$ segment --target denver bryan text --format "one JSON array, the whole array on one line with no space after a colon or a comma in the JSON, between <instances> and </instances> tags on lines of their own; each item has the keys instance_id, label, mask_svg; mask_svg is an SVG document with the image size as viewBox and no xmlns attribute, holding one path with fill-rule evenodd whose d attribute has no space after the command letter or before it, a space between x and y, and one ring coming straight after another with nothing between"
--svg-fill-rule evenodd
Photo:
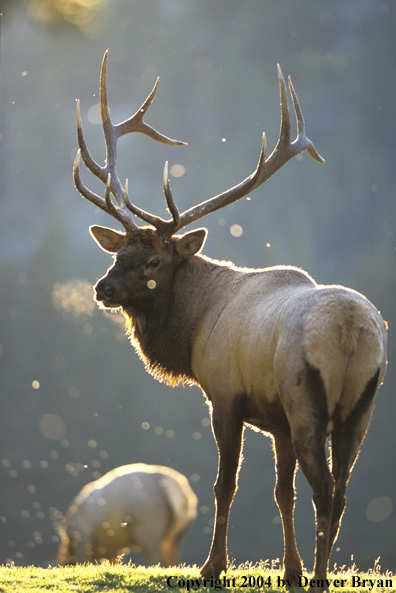
<instances>
[{"instance_id":1,"label":"denver bryan text","mask_svg":"<svg viewBox=\"0 0 396 593\"><path fill-rule=\"evenodd\" d=\"M281 589L289 590L291 584L287 579L283 579L279 576L275 578L269 576L265 577L261 576L247 576L243 575L238 577L229 578L225 577L216 579L212 578L197 578L185 579L174 576L168 577L166 582L169 588L184 589L187 591L197 591L202 588L209 588L217 591L239 587L257 587L257 589L263 589L275 586ZM348 578L322 579L310 579L305 576L299 576L298 586L322 589L325 587L344 588L342 587L365 588L369 591L372 591L374 587L381 588L392 588L393 584L392 579L374 578L364 578L354 575Z\"/></svg>"}]
</instances>

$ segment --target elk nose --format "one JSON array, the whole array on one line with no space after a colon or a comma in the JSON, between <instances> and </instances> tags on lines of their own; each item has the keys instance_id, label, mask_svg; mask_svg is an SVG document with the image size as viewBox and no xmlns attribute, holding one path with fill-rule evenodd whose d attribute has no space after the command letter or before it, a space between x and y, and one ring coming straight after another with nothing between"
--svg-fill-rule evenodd
<instances>
[{"instance_id":1,"label":"elk nose","mask_svg":"<svg viewBox=\"0 0 396 593\"><path fill-rule=\"evenodd\" d=\"M103 294L105 299L110 301L114 294L114 290L112 286L108 285L103 288Z\"/></svg>"},{"instance_id":2,"label":"elk nose","mask_svg":"<svg viewBox=\"0 0 396 593\"><path fill-rule=\"evenodd\" d=\"M95 288L96 290L96 296L97 300L99 300L103 302L106 301L110 301L114 295L115 291L111 284L107 282L105 282L99 281Z\"/></svg>"}]
</instances>

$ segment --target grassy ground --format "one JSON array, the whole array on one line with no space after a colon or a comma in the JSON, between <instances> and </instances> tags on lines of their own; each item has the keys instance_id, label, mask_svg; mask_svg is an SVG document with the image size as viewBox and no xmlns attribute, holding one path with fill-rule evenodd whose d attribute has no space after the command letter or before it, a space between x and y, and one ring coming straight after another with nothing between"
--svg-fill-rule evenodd
<instances>
[{"instance_id":1,"label":"grassy ground","mask_svg":"<svg viewBox=\"0 0 396 593\"><path fill-rule=\"evenodd\" d=\"M211 582L203 583L197 566L187 567L183 566L165 569L154 567L147 568L131 565L80 565L75 567L51 568L0 566L0 593L36 593L46 591L61 593L93 593L107 591L147 593L155 593L164 591L182 593L193 591L206 592L223 591L233 593L286 592L281 571L270 566L269 561L254 566L246 564L229 570L226 576ZM368 573L362 574L353 566L347 570L344 566L327 576L331 581L331 589L343 593L350 592L357 593L382 592L387 593L396 592L396 576L389 573L381 574L379 565L375 565ZM310 574L303 577L302 585L309 587ZM303 593L304 589L294 589Z\"/></svg>"}]
</instances>

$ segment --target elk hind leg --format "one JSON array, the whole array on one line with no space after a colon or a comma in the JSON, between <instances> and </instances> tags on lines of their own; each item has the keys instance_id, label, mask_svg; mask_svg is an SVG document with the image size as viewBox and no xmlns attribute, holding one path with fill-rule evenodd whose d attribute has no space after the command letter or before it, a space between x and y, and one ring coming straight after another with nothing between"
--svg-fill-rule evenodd
<instances>
[{"instance_id":1,"label":"elk hind leg","mask_svg":"<svg viewBox=\"0 0 396 593\"><path fill-rule=\"evenodd\" d=\"M274 436L274 446L276 457L275 461L276 469L275 499L279 509L282 521L284 541L284 556L283 560L284 572L284 580L291 585L297 585L299 578L302 574L302 563L298 551L295 537L294 520L295 489L294 484L296 469L296 459L291 440L290 435L283 433L276 433Z\"/></svg>"},{"instance_id":2,"label":"elk hind leg","mask_svg":"<svg viewBox=\"0 0 396 593\"><path fill-rule=\"evenodd\" d=\"M314 579L319 585L312 590L317 593L328 589L326 582L330 540L330 529L333 507L334 480L327 463L326 454L326 429L329 421L327 409L326 391L319 370L307 363L306 365L304 383L297 386L293 399L299 403L294 414L289 414L289 420L294 448L298 462L313 491L312 500L315 512L316 536Z\"/></svg>"},{"instance_id":3,"label":"elk hind leg","mask_svg":"<svg viewBox=\"0 0 396 593\"><path fill-rule=\"evenodd\" d=\"M344 423L340 425L337 423L332 434L332 471L335 481L333 508L331 523L329 550L329 555L338 535L345 506L346 501L345 494L350 475L355 462L362 442L367 431L374 403L374 399L378 388L380 370L368 381L364 390L357 402Z\"/></svg>"}]
</instances>

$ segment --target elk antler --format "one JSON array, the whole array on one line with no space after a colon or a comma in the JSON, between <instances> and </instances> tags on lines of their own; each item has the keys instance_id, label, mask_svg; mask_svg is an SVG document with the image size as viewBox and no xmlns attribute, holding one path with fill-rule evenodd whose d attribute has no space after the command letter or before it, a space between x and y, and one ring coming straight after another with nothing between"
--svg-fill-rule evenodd
<instances>
[{"instance_id":1,"label":"elk antler","mask_svg":"<svg viewBox=\"0 0 396 593\"><path fill-rule=\"evenodd\" d=\"M134 222L132 213L148 223L154 225L157 229L162 229L162 219L144 211L130 203L128 197L128 179L124 188L119 180L116 168L117 148L117 142L120 137L128 133L141 132L160 142L170 145L184 146L188 143L170 139L142 121L144 116L154 99L160 82L158 77L151 92L137 112L125 121L115 125L111 121L107 97L107 66L108 50L106 50L102 64L100 82L100 107L106 146L106 161L104 166L102 167L92 159L87 148L82 127L79 100L77 104L77 133L79 149L74 162L73 175L75 184L79 192L90 201L121 222L128 232L139 228ZM94 193L85 186L81 179L79 168L81 158L89 171L101 180L106 186L105 197L103 198ZM170 191L166 194L170 212L174 212L175 208ZM115 197L116 205L112 201L110 193Z\"/></svg>"},{"instance_id":2,"label":"elk antler","mask_svg":"<svg viewBox=\"0 0 396 593\"><path fill-rule=\"evenodd\" d=\"M166 220L145 211L130 203L128 196L128 182L123 189L116 172L116 151L118 138L130 132L142 132L156 140L167 144L183 146L187 144L176 140L171 140L143 122L143 117L154 99L158 86L159 78L150 94L139 110L127 120L117 125L111 122L107 100L106 68L108 50L103 57L100 84L100 97L101 113L106 145L106 162L104 167L100 167L91 157L87 149L82 129L79 101L77 105L77 131L79 147L73 169L75 185L83 196L119 220L128 232L138 228L133 219L132 213L155 227L161 236L168 238L182 228L208 214L242 198L267 180L289 160L306 149L313 158L320 163L324 163L324 159L318 154L313 144L306 136L304 118L290 76L288 82L297 122L297 138L291 143L291 128L286 86L280 66L277 66L280 91L281 121L279 138L276 146L270 156L266 159L266 136L263 132L261 153L256 170L241 183L222 193L187 210L180 214L172 196L168 175L168 164L165 163L163 179L164 194L172 219ZM82 183L79 173L80 155L88 169L106 185L104 199L92 192ZM115 197L116 205L111 198L111 193Z\"/></svg>"},{"instance_id":3,"label":"elk antler","mask_svg":"<svg viewBox=\"0 0 396 593\"><path fill-rule=\"evenodd\" d=\"M288 79L289 86L297 121L297 138L291 143L290 114L288 104L286 86L279 63L277 67L280 92L281 119L280 134L277 144L270 156L266 160L266 136L264 131L262 138L262 146L260 156L256 170L241 183L226 191L214 197L191 208L180 215L180 221L177 226L178 230L207 214L221 208L242 198L265 182L289 160L306 149L311 156L319 163L325 163L324 159L317 152L313 144L307 137L305 133L305 123L300 105L290 77Z\"/></svg>"}]
</instances>

